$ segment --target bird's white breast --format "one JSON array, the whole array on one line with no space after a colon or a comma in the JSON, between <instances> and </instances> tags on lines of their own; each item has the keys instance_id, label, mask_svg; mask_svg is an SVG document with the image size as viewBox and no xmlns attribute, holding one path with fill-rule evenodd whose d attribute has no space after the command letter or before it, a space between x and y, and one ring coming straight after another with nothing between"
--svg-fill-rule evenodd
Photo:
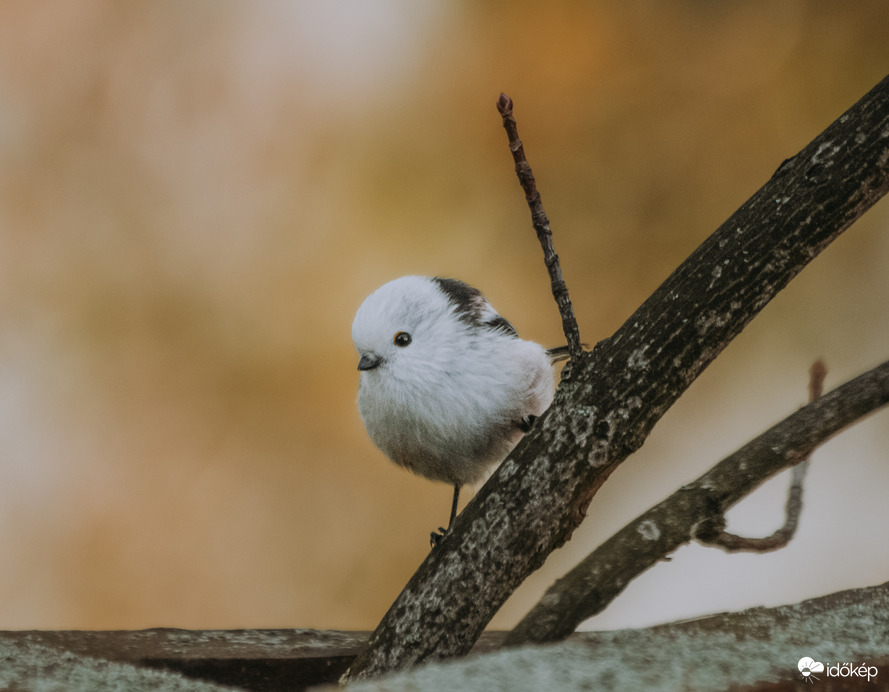
<instances>
[{"instance_id":1,"label":"bird's white breast","mask_svg":"<svg viewBox=\"0 0 889 692\"><path fill-rule=\"evenodd\" d=\"M426 358L400 361L397 368L384 366L361 374L359 409L368 432L374 443L395 462L429 478L459 485L477 482L483 478L491 465L502 460L523 435L518 423L529 416L539 416L551 403L554 384L549 357L540 345L510 336L485 334L481 335L466 334L462 339L445 341L445 347L434 349Z\"/></svg>"}]
</instances>

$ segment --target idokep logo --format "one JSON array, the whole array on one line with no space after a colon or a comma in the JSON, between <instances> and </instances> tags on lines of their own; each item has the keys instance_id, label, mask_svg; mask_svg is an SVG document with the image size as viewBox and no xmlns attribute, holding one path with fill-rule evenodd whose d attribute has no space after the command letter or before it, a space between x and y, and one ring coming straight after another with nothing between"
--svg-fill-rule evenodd
<instances>
[{"instance_id":1,"label":"idokep logo","mask_svg":"<svg viewBox=\"0 0 889 692\"><path fill-rule=\"evenodd\" d=\"M820 679L814 676L814 673L821 673L824 669L824 664L816 661L809 657L802 657L798 663L798 669L806 682L811 682Z\"/></svg>"},{"instance_id":2,"label":"idokep logo","mask_svg":"<svg viewBox=\"0 0 889 692\"><path fill-rule=\"evenodd\" d=\"M798 663L798 669L806 682L812 683L820 679L815 673L823 674L829 678L848 678L852 677L866 679L869 683L877 676L878 670L876 666L870 666L865 663L859 664L845 663L825 664L808 657L802 657Z\"/></svg>"}]
</instances>

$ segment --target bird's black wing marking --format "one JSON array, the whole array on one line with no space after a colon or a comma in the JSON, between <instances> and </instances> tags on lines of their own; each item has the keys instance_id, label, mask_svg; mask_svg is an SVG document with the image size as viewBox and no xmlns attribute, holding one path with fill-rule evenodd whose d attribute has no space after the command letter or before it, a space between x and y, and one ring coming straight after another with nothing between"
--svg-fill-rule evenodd
<instances>
[{"instance_id":1,"label":"bird's black wing marking","mask_svg":"<svg viewBox=\"0 0 889 692\"><path fill-rule=\"evenodd\" d=\"M459 280L440 277L432 278L454 307L455 313L462 321L473 327L488 329L512 336L517 337L517 331L510 322L496 312L479 290Z\"/></svg>"},{"instance_id":2,"label":"bird's black wing marking","mask_svg":"<svg viewBox=\"0 0 889 692\"><path fill-rule=\"evenodd\" d=\"M480 291L460 280L440 277L433 277L432 279L444 294L453 306L458 317L469 324L475 326L481 326L482 310L486 302Z\"/></svg>"}]
</instances>

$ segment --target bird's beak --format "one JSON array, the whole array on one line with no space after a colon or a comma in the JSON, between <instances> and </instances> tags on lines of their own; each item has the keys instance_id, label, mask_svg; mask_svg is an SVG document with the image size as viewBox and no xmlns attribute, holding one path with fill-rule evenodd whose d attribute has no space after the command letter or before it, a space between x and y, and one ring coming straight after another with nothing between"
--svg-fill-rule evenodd
<instances>
[{"instance_id":1,"label":"bird's beak","mask_svg":"<svg viewBox=\"0 0 889 692\"><path fill-rule=\"evenodd\" d=\"M366 371L375 369L382 363L383 359L377 354L369 353L371 354L362 354L359 361L358 366L358 371Z\"/></svg>"}]
</instances>

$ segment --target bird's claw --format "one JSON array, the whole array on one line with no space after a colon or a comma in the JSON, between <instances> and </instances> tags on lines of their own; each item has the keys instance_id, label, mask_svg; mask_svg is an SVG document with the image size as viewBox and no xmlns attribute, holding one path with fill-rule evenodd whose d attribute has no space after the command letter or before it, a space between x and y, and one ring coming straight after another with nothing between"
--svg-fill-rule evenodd
<instances>
[{"instance_id":1,"label":"bird's claw","mask_svg":"<svg viewBox=\"0 0 889 692\"><path fill-rule=\"evenodd\" d=\"M438 531L430 533L430 545L434 549L449 532L449 529L439 527Z\"/></svg>"}]
</instances>

